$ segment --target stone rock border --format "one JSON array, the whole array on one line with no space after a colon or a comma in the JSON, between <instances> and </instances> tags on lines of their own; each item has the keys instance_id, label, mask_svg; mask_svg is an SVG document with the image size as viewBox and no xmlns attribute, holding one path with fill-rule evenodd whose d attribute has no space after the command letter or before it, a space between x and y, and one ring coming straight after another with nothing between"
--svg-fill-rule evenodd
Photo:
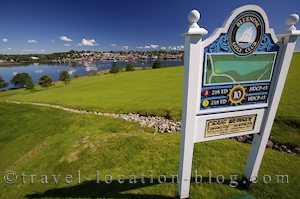
<instances>
[{"instance_id":1,"label":"stone rock border","mask_svg":"<svg viewBox=\"0 0 300 199\"><path fill-rule=\"evenodd\" d=\"M296 155L300 156L300 148L298 147L294 147L294 148L290 146L284 144L278 143L278 142L274 140L273 136L270 136L268 141L267 144L267 148L272 148L272 149L287 153ZM239 142L252 144L253 135L244 135L246 136L241 136L229 138L232 140L238 141Z\"/></svg>"},{"instance_id":2,"label":"stone rock border","mask_svg":"<svg viewBox=\"0 0 300 199\"><path fill-rule=\"evenodd\" d=\"M70 112L82 114L91 114L105 116L122 119L128 121L138 122L141 126L146 126L155 129L154 133L163 133L180 132L181 126L181 122L170 120L166 118L158 116L143 116L139 114L127 113L120 114L112 113L105 113L97 111L93 111L83 110L68 108L57 105L43 103L27 102L22 102L9 100L5 100L5 102L17 104L22 104L38 106L49 107L58 109Z\"/></svg>"},{"instance_id":3,"label":"stone rock border","mask_svg":"<svg viewBox=\"0 0 300 199\"><path fill-rule=\"evenodd\" d=\"M57 105L43 103L27 102L22 102L10 100L4 100L5 102L17 104L24 104L38 106L49 107L58 109L70 112L84 114L91 114L105 116L109 117L122 119L127 121L138 122L142 126L146 126L154 129L154 133L163 133L180 132L181 126L181 122L167 119L163 117L157 116L144 116L139 114L127 113L120 114L112 113L105 113L97 111L80 110L76 109L68 108ZM298 147L293 148L289 146L279 143L274 140L271 135L268 141L267 147L283 152L300 156L300 148ZM253 135L244 135L246 136L241 136L229 138L229 139L244 143L248 143L251 144L252 142Z\"/></svg>"}]
</instances>

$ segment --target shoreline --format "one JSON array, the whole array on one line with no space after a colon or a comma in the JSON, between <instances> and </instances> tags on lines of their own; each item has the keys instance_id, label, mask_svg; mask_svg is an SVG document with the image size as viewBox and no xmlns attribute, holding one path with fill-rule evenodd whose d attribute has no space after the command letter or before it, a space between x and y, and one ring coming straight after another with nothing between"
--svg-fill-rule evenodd
<instances>
[{"instance_id":1,"label":"shoreline","mask_svg":"<svg viewBox=\"0 0 300 199\"><path fill-rule=\"evenodd\" d=\"M52 62L0 62L0 67L8 67L21 66L25 65L26 66L32 64L37 64L35 63L40 64L56 64Z\"/></svg>"},{"instance_id":2,"label":"shoreline","mask_svg":"<svg viewBox=\"0 0 300 199\"><path fill-rule=\"evenodd\" d=\"M32 63L22 62L15 62L17 63L13 62L0 62L0 66L3 67L20 66L18 65L28 65Z\"/></svg>"},{"instance_id":3,"label":"shoreline","mask_svg":"<svg viewBox=\"0 0 300 199\"><path fill-rule=\"evenodd\" d=\"M43 61L37 61L31 62L33 61L27 62L28 61L25 61L21 62L0 62L0 67L10 67L26 65L25 66L32 64L46 64L53 65L58 64L65 65L63 64L68 65L75 66L80 65L81 61L75 61L65 62L61 62ZM95 60L95 62L113 62L115 61L113 60ZM174 59L171 59L167 60L161 60L164 61L182 61L184 60ZM130 61L126 60L116 60L115 62L126 62L130 63ZM152 59L148 59L146 60L137 60L141 62L144 61L156 61Z\"/></svg>"},{"instance_id":4,"label":"shoreline","mask_svg":"<svg viewBox=\"0 0 300 199\"><path fill-rule=\"evenodd\" d=\"M95 76L101 76L105 75L114 74L109 72L111 70L109 69L105 69L103 70L98 71L91 73L85 74L81 76L75 77L71 77L71 81L73 79L85 78ZM151 66L147 67L143 67L139 66L140 67L135 67L135 71L151 70L152 68ZM10 87L12 88L8 88L0 89L0 92L12 90L18 89L22 89L24 87ZM121 67L119 73L130 72L132 71L126 71L124 67ZM183 65L177 65L175 66L163 66L163 68L170 67L178 67ZM55 83L60 82L59 80L55 81L52 81ZM38 85L38 83L34 83L37 85Z\"/></svg>"}]
</instances>

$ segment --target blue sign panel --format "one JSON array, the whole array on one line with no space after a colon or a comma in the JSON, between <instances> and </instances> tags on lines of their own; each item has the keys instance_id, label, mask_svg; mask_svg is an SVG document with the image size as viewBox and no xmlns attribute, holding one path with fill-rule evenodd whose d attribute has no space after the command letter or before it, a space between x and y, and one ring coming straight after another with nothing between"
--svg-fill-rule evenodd
<instances>
[{"instance_id":1,"label":"blue sign panel","mask_svg":"<svg viewBox=\"0 0 300 199\"><path fill-rule=\"evenodd\" d=\"M259 13L252 11L247 11L238 15L232 22L227 33L223 33L213 42L204 49L203 79L201 93L201 104L200 109L203 110L226 107L238 106L264 103L268 103L268 97L275 65L279 48L272 39L271 35L265 32L265 26L264 21Z\"/></svg>"}]
</instances>

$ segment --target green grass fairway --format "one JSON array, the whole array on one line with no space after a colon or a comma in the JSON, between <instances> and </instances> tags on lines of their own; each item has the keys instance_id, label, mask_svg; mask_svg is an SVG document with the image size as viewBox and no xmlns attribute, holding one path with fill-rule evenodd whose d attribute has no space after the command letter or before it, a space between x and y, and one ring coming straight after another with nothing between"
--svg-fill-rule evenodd
<instances>
[{"instance_id":1,"label":"green grass fairway","mask_svg":"<svg viewBox=\"0 0 300 199\"><path fill-rule=\"evenodd\" d=\"M125 72L114 75L110 75L112 74L87 77L72 80L70 85L65 86L57 82L55 87L47 89L38 88L37 92L31 94L23 89L19 89L0 92L0 99L8 99L13 100L38 102L55 104L70 107L109 112L126 112L139 113L147 115L159 115L169 117L173 119L180 120L181 116L183 81L183 67L171 67L157 70L144 70L132 72ZM293 59L281 101L277 113L277 121L272 134L278 141L292 145L300 146L300 106L298 105L300 100L299 84L300 70L300 53L295 53Z\"/></svg>"},{"instance_id":2,"label":"green grass fairway","mask_svg":"<svg viewBox=\"0 0 300 199\"><path fill-rule=\"evenodd\" d=\"M38 88L37 92L31 94L23 89L19 89L6 92L0 92L0 99L13 99L23 101L31 101L57 104L65 106L110 112L136 112L148 115L152 115L156 114L166 116L168 115L173 118L179 119L181 114L183 83L183 67L172 67L167 69L138 71L132 72L124 72L114 75L110 74L106 75L86 77L72 80L70 85L65 86L58 82L55 87L47 89Z\"/></svg>"},{"instance_id":3,"label":"green grass fairway","mask_svg":"<svg viewBox=\"0 0 300 199\"><path fill-rule=\"evenodd\" d=\"M150 181L152 174L156 180L159 175L165 175L170 180L171 175L176 175L178 171L180 134L152 134L150 129L141 127L137 124L99 116L76 114L50 108L0 103L0 148L1 152L0 161L1 177L8 169L16 172L18 176L16 184L5 184L2 177L0 185L0 198L105 198L176 198L177 185L172 183L159 184L155 179L153 185ZM255 189L250 191L239 188L231 188L228 184L230 180L230 175L239 175L239 180L241 179L251 145L239 143L231 140L220 140L196 144L193 166L193 171L199 170L203 177L203 184L191 183L191 198L197 198L225 199L241 196L251 195L257 198L298 198L300 172L299 167L300 161L299 157L267 149L263 161L259 176L270 175L273 181L268 184L264 184L261 177ZM275 175L279 173L289 175L289 184L276 184ZM224 175L227 184L218 184L214 178L218 175ZM48 184L40 183L41 175L49 175ZM69 174L73 175L73 181L69 184L65 184L65 176ZM109 184L105 184L104 175L112 175L113 181ZM119 184L116 180L118 175L124 175L125 183ZM130 175L136 175L137 184L129 184ZM59 174L61 177L56 184L50 176ZM209 183L208 174L209 169L212 173L212 183ZM96 183L96 173L98 169L100 174L99 183ZM141 183L141 173L145 173L145 184ZM81 175L81 184L77 184L79 168ZM23 185L21 176L22 172L27 176ZM31 184L29 175L37 175Z\"/></svg>"}]
</instances>

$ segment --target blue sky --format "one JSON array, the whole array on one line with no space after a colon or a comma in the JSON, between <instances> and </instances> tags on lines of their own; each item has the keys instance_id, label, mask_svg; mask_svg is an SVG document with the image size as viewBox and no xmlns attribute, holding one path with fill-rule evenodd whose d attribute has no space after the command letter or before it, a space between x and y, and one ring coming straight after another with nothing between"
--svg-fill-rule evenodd
<instances>
[{"instance_id":1,"label":"blue sky","mask_svg":"<svg viewBox=\"0 0 300 199\"><path fill-rule=\"evenodd\" d=\"M151 47L157 49L170 46L180 47L183 43L183 37L180 35L187 30L188 25L187 16L190 10L197 9L201 12L200 26L205 27L209 32L208 36L216 28L222 25L227 16L237 7L247 4L256 4L262 7L268 15L271 27L275 28L275 33L281 33L285 28L284 20L289 14L294 13L300 14L300 0L227 0L152 0L148 1L134 0L100 0L96 1L88 0L22 0L18 1L14 0L0 0L0 54L7 54L48 53L61 51L76 50L95 50L99 51L128 49L137 50L141 47ZM300 42L298 38L298 43L296 49L300 51ZM300 22L296 27L300 28Z\"/></svg>"}]
</instances>

